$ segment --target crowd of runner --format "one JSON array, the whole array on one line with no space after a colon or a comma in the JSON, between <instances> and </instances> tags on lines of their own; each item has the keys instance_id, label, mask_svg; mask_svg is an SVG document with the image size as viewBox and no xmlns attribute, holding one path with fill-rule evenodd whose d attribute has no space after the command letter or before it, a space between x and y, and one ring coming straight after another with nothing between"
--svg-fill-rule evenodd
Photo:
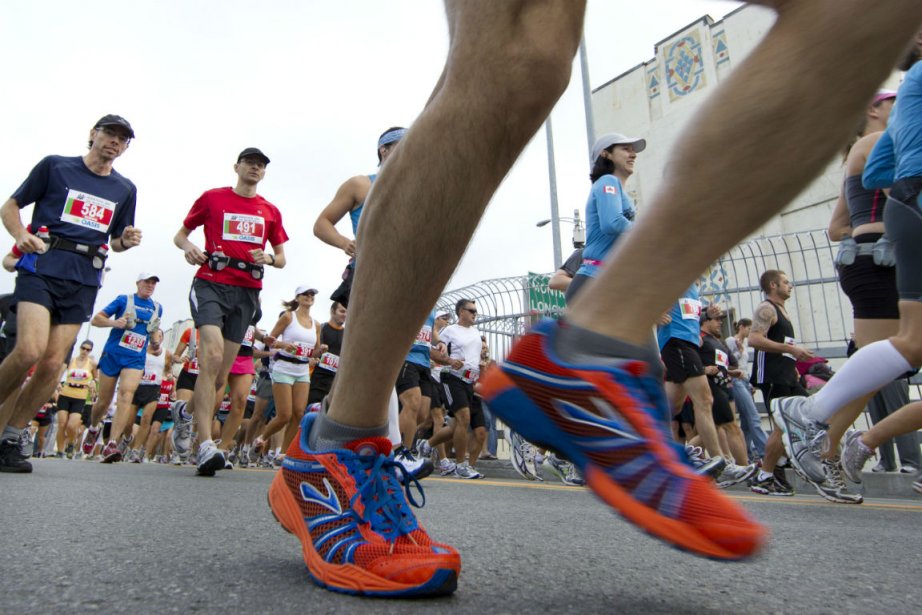
<instances>
[{"instance_id":1,"label":"crowd of runner","mask_svg":"<svg viewBox=\"0 0 922 615\"><path fill-rule=\"evenodd\" d=\"M260 330L260 291L269 268L284 268L287 236L279 209L256 192L271 160L257 148L243 149L235 160L236 185L206 191L196 200L172 241L195 271L190 292L191 327L172 350L163 347L156 272L140 272L135 288L93 313L107 257L142 245L142 231L134 225L137 187L111 167L136 135L128 120L106 114L90 129L86 155L45 157L0 209L0 218L17 243L3 264L15 270L15 329L6 326L8 353L0 366L0 471L30 473L34 421L37 453L103 461L192 463L201 477L241 465L277 467L267 498L276 520L299 539L313 581L335 590L364 595L410 596L451 594L457 585L461 557L453 547L434 541L415 519L410 487L434 471L464 479L478 479L490 412L508 424L514 468L534 480L547 468L569 485L586 485L625 518L673 546L707 557L734 561L758 553L767 531L719 488L749 480L756 494L791 495L782 459L830 501L861 503L841 476L856 482L874 449L890 438L919 429L922 403L907 404L865 432L848 430L868 396L922 364L919 297L922 167L922 32L905 55L906 81L898 94L869 97L922 17L917 1L894 2L906 18L858 19L859 3L764 1L779 9L778 22L751 56L743 78L730 80L684 141L714 153L708 165L690 164L689 145L679 145L661 191L641 217L624 188L647 141L612 132L597 139L591 153L586 245L566 286L567 317L535 324L495 366L477 325L478 305L464 298L446 312L433 307L494 190L564 89L581 30L583 9L580 2L507 3L448 3L452 43L446 71L414 129L389 128L376 143L381 173L345 181L315 223L314 234L350 257L326 324L313 313L317 289L299 285L269 331ZM815 358L798 340L784 305L794 288L783 270L763 271L760 281L765 300L722 341L723 309L703 305L693 277L795 195L824 165L861 102L869 124L880 121L876 145L858 141L863 172L849 164L843 199L841 279L863 326L856 326L857 353L815 396L806 397L796 366ZM779 155L768 165L760 157L786 143L779 124L793 131L812 129L795 162ZM80 326L89 321L112 330L96 364L89 341L73 353ZM751 394L758 388L778 428L764 434ZM823 86L833 71L846 87L830 102ZM850 45L869 42L859 63L840 62ZM452 166L440 162L442 144L463 144ZM750 74L771 85L752 106ZM676 242L688 219L699 225L693 243ZM811 115L790 113L789 89ZM347 214L352 222L352 239L334 228ZM732 149L721 145L725 125L734 129ZM20 209L34 204L30 226L22 224ZM756 353L747 379L748 344ZM396 280L414 280L410 294ZM191 238L202 227L204 244Z\"/></svg>"}]
</instances>

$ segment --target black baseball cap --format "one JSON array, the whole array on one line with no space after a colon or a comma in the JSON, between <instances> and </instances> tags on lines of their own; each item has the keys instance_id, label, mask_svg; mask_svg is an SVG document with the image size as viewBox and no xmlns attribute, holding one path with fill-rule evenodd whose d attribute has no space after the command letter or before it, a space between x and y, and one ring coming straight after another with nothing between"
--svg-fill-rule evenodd
<instances>
[{"instance_id":1,"label":"black baseball cap","mask_svg":"<svg viewBox=\"0 0 922 615\"><path fill-rule=\"evenodd\" d=\"M259 149L254 147L248 147L241 152L238 156L238 163L243 159L249 157L253 157L261 159L264 163L268 165L270 163L270 159Z\"/></svg>"},{"instance_id":2,"label":"black baseball cap","mask_svg":"<svg viewBox=\"0 0 922 615\"><path fill-rule=\"evenodd\" d=\"M135 134L129 122L124 118L115 114L107 114L98 120L94 126L94 129L98 129L104 126L119 126L126 130L130 138L135 138Z\"/></svg>"}]
</instances>

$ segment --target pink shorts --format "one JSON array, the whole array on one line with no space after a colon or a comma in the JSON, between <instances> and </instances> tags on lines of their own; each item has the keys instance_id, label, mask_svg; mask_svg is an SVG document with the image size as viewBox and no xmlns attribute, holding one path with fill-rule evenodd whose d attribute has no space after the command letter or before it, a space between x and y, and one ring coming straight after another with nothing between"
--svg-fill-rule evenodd
<instances>
[{"instance_id":1,"label":"pink shorts","mask_svg":"<svg viewBox=\"0 0 922 615\"><path fill-rule=\"evenodd\" d=\"M232 375L251 375L255 374L254 364L252 356L237 356L229 372Z\"/></svg>"}]
</instances>

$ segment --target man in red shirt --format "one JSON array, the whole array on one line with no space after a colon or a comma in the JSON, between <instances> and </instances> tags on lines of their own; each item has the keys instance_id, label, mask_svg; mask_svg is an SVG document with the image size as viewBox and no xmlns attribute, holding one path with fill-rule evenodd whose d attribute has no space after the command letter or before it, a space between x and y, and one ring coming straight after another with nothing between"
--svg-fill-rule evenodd
<instances>
[{"instance_id":1,"label":"man in red shirt","mask_svg":"<svg viewBox=\"0 0 922 615\"><path fill-rule=\"evenodd\" d=\"M200 266L191 285L190 300L192 317L199 334L200 346L198 350L199 372L189 410L181 401L174 406L175 429L179 432L173 443L188 449L176 451L182 455L189 453L193 415L200 445L198 453L198 475L211 476L225 467L225 459L212 440L211 425L216 389L223 384L258 305L258 298L265 266L285 267L284 244L288 239L279 209L256 193L258 183L264 178L269 158L257 148L247 148L240 153L234 168L238 178L236 186L207 190L194 204L174 239L175 245L184 251L187 263ZM204 251L189 240L190 234L201 225L206 238ZM265 252L267 240L272 245L273 253Z\"/></svg>"}]
</instances>

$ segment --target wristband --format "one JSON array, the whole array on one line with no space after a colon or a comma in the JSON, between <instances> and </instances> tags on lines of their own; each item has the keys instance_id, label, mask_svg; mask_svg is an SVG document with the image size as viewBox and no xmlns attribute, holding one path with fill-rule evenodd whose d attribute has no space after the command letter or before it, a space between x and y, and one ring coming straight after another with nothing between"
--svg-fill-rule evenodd
<instances>
[{"instance_id":1,"label":"wristband","mask_svg":"<svg viewBox=\"0 0 922 615\"><path fill-rule=\"evenodd\" d=\"M271 259L271 266L275 266L276 260L274 253L270 253L269 255Z\"/></svg>"}]
</instances>

